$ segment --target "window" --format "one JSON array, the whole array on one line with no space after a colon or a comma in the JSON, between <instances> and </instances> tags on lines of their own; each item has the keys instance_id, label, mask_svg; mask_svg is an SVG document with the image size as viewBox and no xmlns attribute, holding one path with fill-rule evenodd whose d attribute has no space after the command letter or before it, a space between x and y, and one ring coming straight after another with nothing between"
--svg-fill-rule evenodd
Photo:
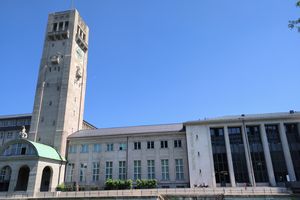
<instances>
[{"instance_id":1,"label":"window","mask_svg":"<svg viewBox=\"0 0 300 200\"><path fill-rule=\"evenodd\" d=\"M210 131L211 140L213 157L215 174L216 183L221 183L222 186L227 183L230 183L229 173L227 159L226 149L224 136L224 132L223 128L211 128Z\"/></svg>"},{"instance_id":2,"label":"window","mask_svg":"<svg viewBox=\"0 0 300 200\"><path fill-rule=\"evenodd\" d=\"M53 26L52 32L53 30L53 32L57 31L57 23L54 23Z\"/></svg>"},{"instance_id":3,"label":"window","mask_svg":"<svg viewBox=\"0 0 300 200\"><path fill-rule=\"evenodd\" d=\"M6 187L6 184L9 183L11 175L11 168L8 166L6 166L2 168L0 172L0 181L2 184L1 192L6 191L8 191L8 187ZM6 190L2 190L5 188L6 188Z\"/></svg>"},{"instance_id":4,"label":"window","mask_svg":"<svg viewBox=\"0 0 300 200\"><path fill-rule=\"evenodd\" d=\"M66 182L72 182L73 180L74 167L74 163L68 163L67 168Z\"/></svg>"},{"instance_id":5,"label":"window","mask_svg":"<svg viewBox=\"0 0 300 200\"><path fill-rule=\"evenodd\" d=\"M256 183L257 182L268 182L268 176L267 169L265 161L264 153L262 143L260 136L260 133L259 126L248 126L246 127L247 133L251 155L252 164L255 178Z\"/></svg>"},{"instance_id":6,"label":"window","mask_svg":"<svg viewBox=\"0 0 300 200\"><path fill-rule=\"evenodd\" d=\"M141 179L141 160L134 160L134 180Z\"/></svg>"},{"instance_id":7,"label":"window","mask_svg":"<svg viewBox=\"0 0 300 200\"><path fill-rule=\"evenodd\" d=\"M69 22L67 21L65 21L65 26L64 30L67 30L68 28Z\"/></svg>"},{"instance_id":8,"label":"window","mask_svg":"<svg viewBox=\"0 0 300 200\"><path fill-rule=\"evenodd\" d=\"M299 182L300 176L300 137L299 133L298 124L296 123L292 123L290 124L285 124L286 135L287 137L288 142L291 155L295 172L296 177Z\"/></svg>"},{"instance_id":9,"label":"window","mask_svg":"<svg viewBox=\"0 0 300 200\"><path fill-rule=\"evenodd\" d=\"M233 164L235 179L237 183L248 183L249 181L247 166L246 161L244 145L242 137L242 134L241 127L229 127L228 130L231 151Z\"/></svg>"},{"instance_id":10,"label":"window","mask_svg":"<svg viewBox=\"0 0 300 200\"><path fill-rule=\"evenodd\" d=\"M127 144L125 143L120 143L119 145L119 149L120 151L127 150Z\"/></svg>"},{"instance_id":11,"label":"window","mask_svg":"<svg viewBox=\"0 0 300 200\"><path fill-rule=\"evenodd\" d=\"M125 180L126 178L126 161L119 161L119 179L121 180Z\"/></svg>"},{"instance_id":12,"label":"window","mask_svg":"<svg viewBox=\"0 0 300 200\"><path fill-rule=\"evenodd\" d=\"M169 164L168 159L162 159L161 161L162 175L162 180L169 180Z\"/></svg>"},{"instance_id":13,"label":"window","mask_svg":"<svg viewBox=\"0 0 300 200\"><path fill-rule=\"evenodd\" d=\"M113 173L112 175L113 171L113 162L111 161L107 161L106 164L106 173L105 178L108 179L112 179Z\"/></svg>"},{"instance_id":14,"label":"window","mask_svg":"<svg viewBox=\"0 0 300 200\"><path fill-rule=\"evenodd\" d=\"M175 159L175 164L176 176L176 180L182 180L184 179L183 164L183 159Z\"/></svg>"},{"instance_id":15,"label":"window","mask_svg":"<svg viewBox=\"0 0 300 200\"><path fill-rule=\"evenodd\" d=\"M88 153L88 144L82 144L81 147L81 153Z\"/></svg>"},{"instance_id":16,"label":"window","mask_svg":"<svg viewBox=\"0 0 300 200\"><path fill-rule=\"evenodd\" d=\"M154 149L154 141L147 141L147 149Z\"/></svg>"},{"instance_id":17,"label":"window","mask_svg":"<svg viewBox=\"0 0 300 200\"><path fill-rule=\"evenodd\" d=\"M182 143L181 140L174 140L174 148L181 148L182 147Z\"/></svg>"},{"instance_id":18,"label":"window","mask_svg":"<svg viewBox=\"0 0 300 200\"><path fill-rule=\"evenodd\" d=\"M141 148L141 142L134 142L134 149L136 150L140 150Z\"/></svg>"},{"instance_id":19,"label":"window","mask_svg":"<svg viewBox=\"0 0 300 200\"><path fill-rule=\"evenodd\" d=\"M76 148L77 150L76 145L70 145L69 148L69 153L76 153Z\"/></svg>"},{"instance_id":20,"label":"window","mask_svg":"<svg viewBox=\"0 0 300 200\"><path fill-rule=\"evenodd\" d=\"M281 141L279 133L278 125L272 124L268 125L265 125L265 128L269 145L270 152L274 171L274 174L276 182L285 182L287 181L286 176L288 173L285 160Z\"/></svg>"},{"instance_id":21,"label":"window","mask_svg":"<svg viewBox=\"0 0 300 200\"><path fill-rule=\"evenodd\" d=\"M109 143L111 144L107 144L107 151L113 151L113 143Z\"/></svg>"},{"instance_id":22,"label":"window","mask_svg":"<svg viewBox=\"0 0 300 200\"><path fill-rule=\"evenodd\" d=\"M99 144L94 144L93 147L93 152L101 152L101 145Z\"/></svg>"},{"instance_id":23,"label":"window","mask_svg":"<svg viewBox=\"0 0 300 200\"><path fill-rule=\"evenodd\" d=\"M86 180L86 174L87 164L85 163L81 163L80 166L80 175L79 179L80 177L80 182L85 182Z\"/></svg>"},{"instance_id":24,"label":"window","mask_svg":"<svg viewBox=\"0 0 300 200\"><path fill-rule=\"evenodd\" d=\"M161 148L168 148L168 141L161 141Z\"/></svg>"},{"instance_id":25,"label":"window","mask_svg":"<svg viewBox=\"0 0 300 200\"><path fill-rule=\"evenodd\" d=\"M100 163L98 162L93 162L93 170L92 168L93 176L93 181L99 181L99 175L100 169L99 171L100 165Z\"/></svg>"},{"instance_id":26,"label":"window","mask_svg":"<svg viewBox=\"0 0 300 200\"><path fill-rule=\"evenodd\" d=\"M63 30L63 22L59 22L59 31Z\"/></svg>"},{"instance_id":27,"label":"window","mask_svg":"<svg viewBox=\"0 0 300 200\"><path fill-rule=\"evenodd\" d=\"M153 160L147 160L148 175L148 179L155 179L155 161Z\"/></svg>"}]
</instances>

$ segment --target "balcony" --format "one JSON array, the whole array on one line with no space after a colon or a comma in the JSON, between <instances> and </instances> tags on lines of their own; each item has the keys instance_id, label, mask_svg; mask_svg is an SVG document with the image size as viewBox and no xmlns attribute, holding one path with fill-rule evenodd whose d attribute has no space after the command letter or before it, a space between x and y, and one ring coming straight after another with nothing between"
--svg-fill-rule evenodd
<instances>
[{"instance_id":1,"label":"balcony","mask_svg":"<svg viewBox=\"0 0 300 200\"><path fill-rule=\"evenodd\" d=\"M76 35L76 39L75 37L76 42L81 49L85 52L88 50L88 45L77 33Z\"/></svg>"},{"instance_id":2,"label":"balcony","mask_svg":"<svg viewBox=\"0 0 300 200\"><path fill-rule=\"evenodd\" d=\"M48 40L53 41L57 40L61 40L68 39L69 37L69 30L60 30L62 31L58 31L48 32Z\"/></svg>"}]
</instances>

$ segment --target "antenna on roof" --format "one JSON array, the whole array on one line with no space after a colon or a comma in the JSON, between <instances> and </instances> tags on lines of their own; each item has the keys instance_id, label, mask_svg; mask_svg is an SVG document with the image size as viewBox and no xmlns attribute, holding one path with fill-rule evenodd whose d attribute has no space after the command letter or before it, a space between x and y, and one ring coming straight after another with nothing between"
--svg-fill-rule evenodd
<instances>
[{"instance_id":1,"label":"antenna on roof","mask_svg":"<svg viewBox=\"0 0 300 200\"><path fill-rule=\"evenodd\" d=\"M71 10L75 9L74 8L74 0L71 0Z\"/></svg>"}]
</instances>

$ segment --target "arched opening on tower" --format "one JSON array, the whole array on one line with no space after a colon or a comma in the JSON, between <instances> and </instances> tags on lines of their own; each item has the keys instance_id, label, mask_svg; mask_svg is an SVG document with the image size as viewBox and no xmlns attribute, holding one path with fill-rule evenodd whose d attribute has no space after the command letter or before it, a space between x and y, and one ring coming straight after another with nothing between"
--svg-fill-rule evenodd
<instances>
[{"instance_id":1,"label":"arched opening on tower","mask_svg":"<svg viewBox=\"0 0 300 200\"><path fill-rule=\"evenodd\" d=\"M9 166L5 166L1 169L0 174L0 190L1 192L6 191L8 191L10 182L11 174L11 167Z\"/></svg>"},{"instance_id":2,"label":"arched opening on tower","mask_svg":"<svg viewBox=\"0 0 300 200\"><path fill-rule=\"evenodd\" d=\"M30 169L28 166L22 166L19 170L17 182L15 189L15 191L26 191L27 189L29 177Z\"/></svg>"},{"instance_id":3,"label":"arched opening on tower","mask_svg":"<svg viewBox=\"0 0 300 200\"><path fill-rule=\"evenodd\" d=\"M42 192L44 192L49 191L50 187L50 185L52 177L52 169L48 166L47 166L43 169L42 176L40 190Z\"/></svg>"}]
</instances>

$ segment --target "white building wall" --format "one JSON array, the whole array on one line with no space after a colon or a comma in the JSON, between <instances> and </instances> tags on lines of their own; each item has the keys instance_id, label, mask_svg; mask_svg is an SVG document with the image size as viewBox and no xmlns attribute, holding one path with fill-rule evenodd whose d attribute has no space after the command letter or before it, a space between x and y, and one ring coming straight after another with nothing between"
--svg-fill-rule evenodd
<instances>
[{"instance_id":1,"label":"white building wall","mask_svg":"<svg viewBox=\"0 0 300 200\"><path fill-rule=\"evenodd\" d=\"M185 133L154 133L156 134L140 135L139 134L128 136L108 136L96 138L89 138L71 139L68 145L76 145L77 150L76 153L68 153L68 162L75 164L73 179L76 182L80 185L95 185L103 187L105 182L106 166L106 161L113 161L113 179L119 179L119 161L126 161L128 166L127 171L127 178L134 180L134 160L141 160L141 178L146 180L148 176L147 160L155 160L155 178L158 180L160 188L162 186L174 187L179 186L189 187L188 161L186 152L187 146L185 138ZM184 180L176 180L175 159L183 159L184 176ZM169 175L170 179L165 181L162 180L161 159L169 159ZM100 172L99 181L95 182L92 181L92 162L100 162ZM79 176L81 163L86 163L87 167L86 180L81 182ZM80 150L82 144L89 144L89 153L81 153ZM101 153L93 152L93 144L97 144L95 143L101 144ZM127 143L128 138L128 152L125 150L121 151L119 148L120 143ZM180 139L182 143L182 148L174 148L174 140ZM161 148L160 143L163 139L168 141L168 148L165 149ZM113 142L114 146L114 150L110 152L106 151L106 145ZM155 149L147 149L147 141L154 141ZM141 142L141 150L135 150L134 148L134 142Z\"/></svg>"},{"instance_id":2,"label":"white building wall","mask_svg":"<svg viewBox=\"0 0 300 200\"><path fill-rule=\"evenodd\" d=\"M204 184L210 186L215 186L214 170L212 154L211 145L210 135L208 126L200 125L186 125L186 131L187 151L189 162L188 160L189 166L190 186L199 185Z\"/></svg>"}]
</instances>

